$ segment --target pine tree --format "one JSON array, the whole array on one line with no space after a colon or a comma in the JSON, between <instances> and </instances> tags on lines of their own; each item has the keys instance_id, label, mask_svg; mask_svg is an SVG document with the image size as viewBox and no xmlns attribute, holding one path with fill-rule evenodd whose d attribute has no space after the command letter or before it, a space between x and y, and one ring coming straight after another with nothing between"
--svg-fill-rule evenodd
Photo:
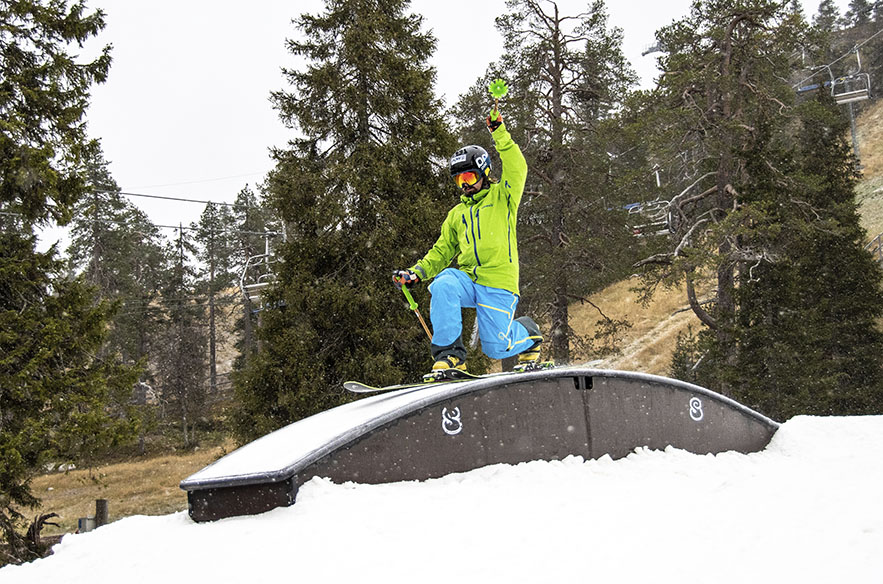
<instances>
[{"instance_id":1,"label":"pine tree","mask_svg":"<svg viewBox=\"0 0 883 584\"><path fill-rule=\"evenodd\" d=\"M787 170L792 189L769 192L769 220L783 235L777 261L756 265L749 278L742 278L737 295L739 310L737 324L738 360L730 374L735 398L780 420L799 414L828 415L876 414L883 410L883 371L880 366L883 352L883 336L877 324L883 311L880 268L863 246L865 232L860 228L854 189L857 177L849 145L844 139L849 124L825 94L801 105L795 110L800 124L793 138ZM707 335L692 344L693 357L686 359L675 371L679 375L720 376L723 370L714 366L719 352ZM698 358L704 354L705 358L696 366Z\"/></svg>"},{"instance_id":2,"label":"pine tree","mask_svg":"<svg viewBox=\"0 0 883 584\"><path fill-rule=\"evenodd\" d=\"M586 348L586 341L577 337L570 323L569 305L623 274L621 267L629 265L598 251L615 249L628 250L632 243L629 233L621 227L625 213L607 212L621 192L611 188L611 161L607 153L625 151L612 116L635 78L622 52L622 31L608 26L608 18L603 1L593 1L584 13L574 16L562 14L555 3L545 4L532 0L510 0L507 4L510 13L496 20L505 40L506 55L499 67L489 70L489 76L501 75L512 83L513 97L505 102L505 116L517 142L521 144L529 165L528 185L519 214L519 249L524 298L522 308L549 322L552 357L558 362L569 363L573 346ZM457 107L461 121L480 101L487 84L483 79Z\"/></svg>"},{"instance_id":3,"label":"pine tree","mask_svg":"<svg viewBox=\"0 0 883 584\"><path fill-rule=\"evenodd\" d=\"M271 243L268 247L272 250L278 242L282 241L281 227L277 217L267 205L247 184L238 194L232 208L232 215L233 229L231 246L233 249L232 266L233 271L240 271L244 268L248 258L266 253L268 248L267 242L269 237Z\"/></svg>"},{"instance_id":4,"label":"pine tree","mask_svg":"<svg viewBox=\"0 0 883 584\"><path fill-rule=\"evenodd\" d=\"M279 221L265 202L257 196L253 190L246 185L238 194L232 209L233 220L231 269L238 275L240 284L251 285L275 281L275 270L278 259L276 251L284 240L284 235ZM243 359L257 352L257 344L254 331L262 303L253 303L246 296L242 289L242 317L236 320L236 329L242 333L241 339L236 343L239 354L236 366L237 370L243 366Z\"/></svg>"},{"instance_id":5,"label":"pine tree","mask_svg":"<svg viewBox=\"0 0 883 584\"><path fill-rule=\"evenodd\" d=\"M660 282L686 281L690 306L705 326L714 331L725 363L735 363L737 347L734 336L737 278L757 263L771 261L776 252L757 215L764 210L758 186L775 179L767 175L781 173L774 165L750 164L769 139L771 129L788 123L783 111L793 99L793 91L784 80L788 74L788 55L794 52L803 21L776 2L765 0L716 0L712 2L694 2L690 15L657 33L667 54L660 59L664 72L657 92L663 102L653 119L661 130L654 145L664 159L679 162L668 173L680 180L669 208L675 233L668 251L648 257L639 264L648 269L648 283L651 288ZM698 302L695 283L705 278L713 279L717 295L709 311ZM730 389L723 380L720 389Z\"/></svg>"},{"instance_id":6,"label":"pine tree","mask_svg":"<svg viewBox=\"0 0 883 584\"><path fill-rule=\"evenodd\" d=\"M207 300L206 310L208 322L207 338L208 342L208 362L209 366L208 389L210 395L216 396L218 392L218 370L217 366L218 322L219 318L226 320L226 313L235 305L240 295L231 291L236 282L234 274L234 217L228 206L209 203L201 215L199 223L193 225L197 249L196 258L202 267L202 273L196 290Z\"/></svg>"},{"instance_id":7,"label":"pine tree","mask_svg":"<svg viewBox=\"0 0 883 584\"><path fill-rule=\"evenodd\" d=\"M184 443L189 445L195 442L194 425L205 414L207 370L207 338L203 305L199 300L196 288L197 273L190 260L195 252L194 244L182 226L175 241L170 243L167 253L169 265L166 271L167 278L162 288L161 302L166 318L153 356L163 402L170 413L180 421Z\"/></svg>"},{"instance_id":8,"label":"pine tree","mask_svg":"<svg viewBox=\"0 0 883 584\"><path fill-rule=\"evenodd\" d=\"M293 91L275 93L272 97L283 121L299 132L288 150L275 151L276 167L267 182L268 201L285 222L288 241L281 248L282 262L272 308L261 311L260 348L235 379L239 401L238 432L243 440L339 403L344 399L338 388L345 379L361 379L371 383L393 383L412 378L428 366L429 354L426 338L391 282L392 270L412 265L434 242L446 211L457 201L444 164L455 148L432 89L435 72L426 64L436 44L431 35L421 32L422 19L406 13L409 3L403 0L329 1L320 16L303 15L297 22L303 40L288 41L291 53L306 60L304 69L284 71Z\"/></svg>"},{"instance_id":9,"label":"pine tree","mask_svg":"<svg viewBox=\"0 0 883 584\"><path fill-rule=\"evenodd\" d=\"M872 22L874 6L869 0L851 0L846 13L844 19L848 26L861 27L871 23Z\"/></svg>"}]
</instances>

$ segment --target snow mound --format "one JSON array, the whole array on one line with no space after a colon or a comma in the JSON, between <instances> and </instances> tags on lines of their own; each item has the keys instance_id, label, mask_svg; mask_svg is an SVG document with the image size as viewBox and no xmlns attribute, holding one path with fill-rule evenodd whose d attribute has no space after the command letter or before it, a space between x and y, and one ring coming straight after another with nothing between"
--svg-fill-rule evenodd
<instances>
[{"instance_id":1,"label":"snow mound","mask_svg":"<svg viewBox=\"0 0 883 584\"><path fill-rule=\"evenodd\" d=\"M621 460L568 458L560 461L491 466L427 481L376 485L336 484L316 477L301 488L296 505L259 515L196 525L184 512L162 517L131 517L86 534L65 537L50 558L0 570L2 584L60 581L87 575L91 583L142 582L276 582L280 579L374 582L561 582L565 581L632 582L879 582L883 576L883 508L878 503L883 487L883 416L869 417L797 417L783 424L766 451L750 454L695 455L671 447L662 452L639 449Z\"/></svg>"}]
</instances>

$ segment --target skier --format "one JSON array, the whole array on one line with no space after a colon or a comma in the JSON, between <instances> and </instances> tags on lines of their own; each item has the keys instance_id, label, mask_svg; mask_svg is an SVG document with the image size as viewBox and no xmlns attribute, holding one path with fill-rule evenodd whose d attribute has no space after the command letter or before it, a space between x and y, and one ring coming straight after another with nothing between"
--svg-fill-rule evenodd
<instances>
[{"instance_id":1,"label":"skier","mask_svg":"<svg viewBox=\"0 0 883 584\"><path fill-rule=\"evenodd\" d=\"M491 160L487 151L480 146L470 145L456 151L450 161L451 176L461 190L460 203L449 212L441 228L441 235L431 250L411 268L394 271L393 282L400 287L435 278L428 288L431 294L430 318L434 333L431 345L434 374L447 369L466 370L466 349L462 340L462 307L475 308L482 349L490 358L499 359L519 355L519 367L528 368L538 361L543 337L535 321L526 316L515 319L514 315L519 299L519 265L516 233L517 213L527 177L527 163L519 147L512 139L499 113L495 108L485 120L503 164L502 175L499 181L490 178ZM459 269L448 267L456 255Z\"/></svg>"}]
</instances>

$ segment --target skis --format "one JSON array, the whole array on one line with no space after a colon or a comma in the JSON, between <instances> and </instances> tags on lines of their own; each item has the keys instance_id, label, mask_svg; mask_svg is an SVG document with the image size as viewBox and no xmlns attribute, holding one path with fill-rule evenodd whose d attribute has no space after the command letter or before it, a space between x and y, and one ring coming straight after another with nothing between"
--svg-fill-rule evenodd
<instances>
[{"instance_id":1,"label":"skis","mask_svg":"<svg viewBox=\"0 0 883 584\"><path fill-rule=\"evenodd\" d=\"M380 387L371 386L357 381L348 381L344 383L344 388L351 392L358 393L370 393L388 391L426 386L431 385L461 381L467 381L484 377L480 375L475 375L460 370L450 369L427 375L432 375L432 377L424 376L424 380L420 382L402 384Z\"/></svg>"},{"instance_id":2,"label":"skis","mask_svg":"<svg viewBox=\"0 0 883 584\"><path fill-rule=\"evenodd\" d=\"M348 381L344 383L344 389L354 393L371 393L391 391L402 389L414 388L447 383L461 382L500 376L516 375L523 372L554 368L554 362L546 362L532 363L515 371L482 375L478 375L455 369L449 369L432 372L424 376L424 382L410 383L379 387L372 386L356 381Z\"/></svg>"}]
</instances>

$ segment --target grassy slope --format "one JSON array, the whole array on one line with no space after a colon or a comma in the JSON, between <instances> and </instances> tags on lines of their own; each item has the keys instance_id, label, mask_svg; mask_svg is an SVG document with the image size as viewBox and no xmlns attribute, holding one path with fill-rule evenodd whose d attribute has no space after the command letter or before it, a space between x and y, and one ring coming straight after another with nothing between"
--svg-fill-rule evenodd
<instances>
[{"instance_id":1,"label":"grassy slope","mask_svg":"<svg viewBox=\"0 0 883 584\"><path fill-rule=\"evenodd\" d=\"M858 134L862 168L864 176L857 189L858 198L863 226L866 230L870 239L883 232L883 100L878 100L874 105L861 114L857 121Z\"/></svg>"},{"instance_id":2,"label":"grassy slope","mask_svg":"<svg viewBox=\"0 0 883 584\"><path fill-rule=\"evenodd\" d=\"M186 494L177 487L180 481L225 453L230 444L181 454L151 457L97 468L91 473L84 471L51 474L36 478L33 482L33 492L43 500L42 512L55 512L61 516L59 528L46 528L45 535L71 532L76 529L77 518L94 514L94 500L100 498L108 499L111 520L138 514L162 514L186 509ZM698 329L698 320L687 308L684 290L660 290L650 306L643 307L635 302L635 294L629 290L635 282L625 281L613 285L590 298L608 317L615 319L627 318L634 326L623 336L623 354L604 360L598 367L638 371L666 375L677 334L691 325ZM859 138L865 177L858 190L864 227L871 238L883 230L883 106L883 99L859 117ZM575 329L582 334L591 333L599 316L596 309L588 305L575 305L572 309Z\"/></svg>"},{"instance_id":3,"label":"grassy slope","mask_svg":"<svg viewBox=\"0 0 883 584\"><path fill-rule=\"evenodd\" d=\"M159 515L187 509L186 493L179 488L179 482L220 457L232 448L232 443L219 446L192 450L182 454L171 454L134 459L128 462L111 464L88 470L76 470L39 476L32 483L32 492L43 501L41 513L55 512L61 517L54 520L60 526L44 528L43 534L48 535L75 532L79 517L95 516L95 499L108 499L110 521L133 515Z\"/></svg>"},{"instance_id":4,"label":"grassy slope","mask_svg":"<svg viewBox=\"0 0 883 584\"><path fill-rule=\"evenodd\" d=\"M682 288L657 291L651 304L643 306L638 303L636 293L631 290L637 284L637 280L626 280L610 286L590 298L609 318L616 320L626 319L633 325L623 336L620 344L622 352L592 365L599 368L638 371L666 376L678 333L685 331L691 325L695 331L699 326L698 318L687 308L686 291ZM590 305L575 305L571 309L577 333L592 335L599 317L597 310Z\"/></svg>"}]
</instances>

